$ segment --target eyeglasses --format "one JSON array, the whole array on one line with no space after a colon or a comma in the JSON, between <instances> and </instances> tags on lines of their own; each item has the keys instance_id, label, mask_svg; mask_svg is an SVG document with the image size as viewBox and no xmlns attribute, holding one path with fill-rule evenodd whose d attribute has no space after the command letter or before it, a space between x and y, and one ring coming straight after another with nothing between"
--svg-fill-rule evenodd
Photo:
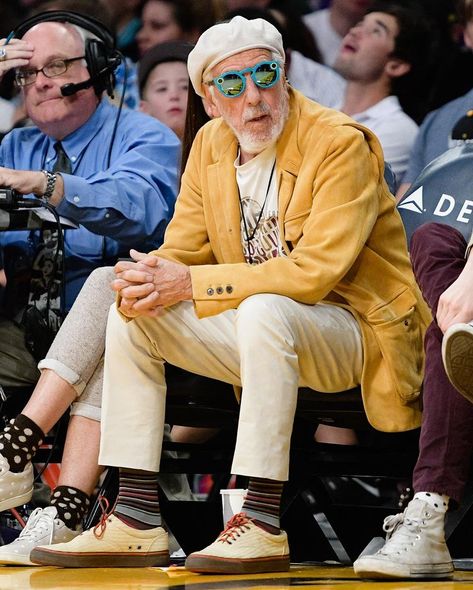
<instances>
[{"instance_id":1,"label":"eyeglasses","mask_svg":"<svg viewBox=\"0 0 473 590\"><path fill-rule=\"evenodd\" d=\"M262 61L251 67L238 71L229 71L224 73L207 83L209 85L214 84L216 87L224 96L232 98L240 96L246 90L246 81L245 74L249 73L254 83L260 88L267 89L273 86L280 79L280 64L276 61Z\"/></svg>"},{"instance_id":2,"label":"eyeglasses","mask_svg":"<svg viewBox=\"0 0 473 590\"><path fill-rule=\"evenodd\" d=\"M15 81L18 86L22 87L33 84L37 77L37 73L42 72L47 78L53 78L62 75L68 70L71 63L85 58L81 56L67 59L61 59L55 60L46 65L42 68L37 70L24 70L18 69L15 73Z\"/></svg>"}]
</instances>

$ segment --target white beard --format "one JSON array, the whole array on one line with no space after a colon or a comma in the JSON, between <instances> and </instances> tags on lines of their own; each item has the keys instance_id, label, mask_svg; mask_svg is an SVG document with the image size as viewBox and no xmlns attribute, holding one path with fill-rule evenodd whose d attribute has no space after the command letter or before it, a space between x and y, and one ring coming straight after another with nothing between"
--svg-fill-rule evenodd
<instances>
[{"instance_id":1,"label":"white beard","mask_svg":"<svg viewBox=\"0 0 473 590\"><path fill-rule=\"evenodd\" d=\"M289 111L289 96L286 90L282 96L282 100L278 112L274 113L276 122L265 136L261 137L261 133L248 131L238 132L227 119L227 122L232 129L238 140L241 149L245 152L251 154L256 154L260 153L265 149L276 142L282 132L288 117ZM249 120L254 117L269 113L269 109L266 105L262 105L251 111L249 108L244 115Z\"/></svg>"}]
</instances>

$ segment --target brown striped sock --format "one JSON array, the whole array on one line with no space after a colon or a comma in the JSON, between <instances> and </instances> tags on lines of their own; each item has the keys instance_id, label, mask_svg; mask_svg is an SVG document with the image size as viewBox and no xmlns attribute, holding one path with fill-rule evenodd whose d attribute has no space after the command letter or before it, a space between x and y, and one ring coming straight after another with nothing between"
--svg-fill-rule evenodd
<instances>
[{"instance_id":1,"label":"brown striped sock","mask_svg":"<svg viewBox=\"0 0 473 590\"><path fill-rule=\"evenodd\" d=\"M119 475L119 490L117 500L113 512L117 517L130 527L143 530L161 526L161 517L159 504L158 491L157 474L152 472L139 470L120 468Z\"/></svg>"},{"instance_id":2,"label":"brown striped sock","mask_svg":"<svg viewBox=\"0 0 473 590\"><path fill-rule=\"evenodd\" d=\"M259 526L271 533L278 534L280 530L280 504L283 487L283 482L266 479L254 478L250 478L247 494L243 504L242 511L247 514L250 518L254 519Z\"/></svg>"}]
</instances>

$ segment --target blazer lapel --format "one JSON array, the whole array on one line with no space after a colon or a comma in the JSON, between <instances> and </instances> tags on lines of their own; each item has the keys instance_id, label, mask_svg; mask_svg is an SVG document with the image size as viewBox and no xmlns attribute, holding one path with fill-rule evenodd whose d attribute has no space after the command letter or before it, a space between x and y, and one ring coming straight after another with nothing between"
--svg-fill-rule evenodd
<instances>
[{"instance_id":1,"label":"blazer lapel","mask_svg":"<svg viewBox=\"0 0 473 590\"><path fill-rule=\"evenodd\" d=\"M240 215L239 196L236 181L234 162L236 155L236 141L232 141L230 145L223 152L218 162L208 167L208 173L210 192L209 196L216 226L219 244L225 262L232 263L245 261L242 247L240 231Z\"/></svg>"}]
</instances>

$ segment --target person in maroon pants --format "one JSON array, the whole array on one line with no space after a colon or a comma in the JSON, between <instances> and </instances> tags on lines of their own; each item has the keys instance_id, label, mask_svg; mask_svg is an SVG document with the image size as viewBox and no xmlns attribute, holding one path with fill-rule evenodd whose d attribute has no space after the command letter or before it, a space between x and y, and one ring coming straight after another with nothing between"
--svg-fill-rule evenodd
<instances>
[{"instance_id":1,"label":"person in maroon pants","mask_svg":"<svg viewBox=\"0 0 473 590\"><path fill-rule=\"evenodd\" d=\"M462 396L449 378L455 375L454 367L461 364L466 354L460 338L473 340L473 327L466 323L473 318L473 257L469 257L467 243L459 231L447 225L430 222L417 229L411 240L411 258L416 278L434 318L426 333L424 345L426 354L423 390L423 418L421 430L419 455L414 471L413 479L414 497L402 514L386 517L383 528L388 534L384 545L375 555L362 555L354 564L355 573L364 577L452 578L453 564L445 541L444 528L445 513L449 507L459 505L468 476L473 446L473 404Z\"/></svg>"}]
</instances>

